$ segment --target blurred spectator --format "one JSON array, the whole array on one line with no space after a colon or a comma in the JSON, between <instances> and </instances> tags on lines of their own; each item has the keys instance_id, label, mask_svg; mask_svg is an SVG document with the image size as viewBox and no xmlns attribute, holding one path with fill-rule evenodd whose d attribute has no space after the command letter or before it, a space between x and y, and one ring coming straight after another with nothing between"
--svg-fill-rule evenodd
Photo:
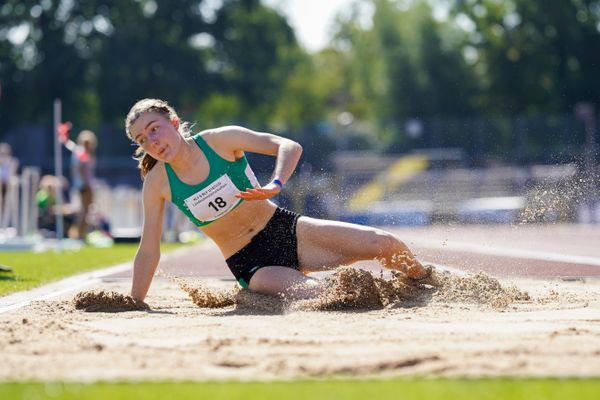
<instances>
[{"instance_id":1,"label":"blurred spectator","mask_svg":"<svg viewBox=\"0 0 600 400\"><path fill-rule=\"evenodd\" d=\"M16 174L17 169L19 164L17 159L12 156L12 151L11 146L7 143L1 142L0 147L0 204L4 204L4 201L8 188L10 177Z\"/></svg>"},{"instance_id":2,"label":"blurred spectator","mask_svg":"<svg viewBox=\"0 0 600 400\"><path fill-rule=\"evenodd\" d=\"M64 177L59 180L56 176L50 175L44 175L40 181L39 189L36 195L36 199L39 211L38 222L38 227L43 235L49 237L54 237L56 230L57 198L56 199L57 190L61 190L63 197L62 213L64 230L66 233L75 221L77 216L76 212L68 200L68 183Z\"/></svg>"},{"instance_id":3,"label":"blurred spectator","mask_svg":"<svg viewBox=\"0 0 600 400\"><path fill-rule=\"evenodd\" d=\"M87 222L90 207L93 202L93 185L95 177L97 138L93 131L83 130L78 134L76 143L66 137L62 138L64 146L72 152L71 161L71 176L73 188L77 191L80 197L81 205L80 211L77 219L77 223L72 226L69 233L69 237L76 238L84 240L89 229L88 220Z\"/></svg>"}]
</instances>

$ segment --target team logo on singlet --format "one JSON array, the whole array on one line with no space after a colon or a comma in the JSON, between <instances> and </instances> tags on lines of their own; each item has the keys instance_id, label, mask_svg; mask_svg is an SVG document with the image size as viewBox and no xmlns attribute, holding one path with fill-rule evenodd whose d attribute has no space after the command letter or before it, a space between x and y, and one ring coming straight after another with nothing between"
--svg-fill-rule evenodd
<instances>
[{"instance_id":1,"label":"team logo on singlet","mask_svg":"<svg viewBox=\"0 0 600 400\"><path fill-rule=\"evenodd\" d=\"M237 205L242 200L235 197L240 192L233 183L228 175L224 174L208 186L189 197L184 200L184 202L192 214L200 221L213 221L224 215Z\"/></svg>"}]
</instances>

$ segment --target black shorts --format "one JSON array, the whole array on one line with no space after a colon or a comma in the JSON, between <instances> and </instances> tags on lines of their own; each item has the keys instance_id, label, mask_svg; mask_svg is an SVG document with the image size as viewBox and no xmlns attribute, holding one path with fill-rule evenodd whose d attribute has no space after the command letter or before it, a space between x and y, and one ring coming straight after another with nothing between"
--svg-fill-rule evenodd
<instances>
[{"instance_id":1,"label":"black shorts","mask_svg":"<svg viewBox=\"0 0 600 400\"><path fill-rule=\"evenodd\" d=\"M280 266L298 269L299 265L297 246L296 225L300 215L296 213L279 207L263 229L251 239L250 243L226 260L227 265L241 286L247 288L254 273L259 269L266 266Z\"/></svg>"}]
</instances>

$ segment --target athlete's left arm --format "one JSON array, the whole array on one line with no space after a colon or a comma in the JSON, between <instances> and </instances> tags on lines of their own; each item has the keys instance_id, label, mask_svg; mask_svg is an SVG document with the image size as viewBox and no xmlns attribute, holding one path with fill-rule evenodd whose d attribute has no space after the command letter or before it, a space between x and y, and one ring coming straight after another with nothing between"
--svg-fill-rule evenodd
<instances>
[{"instance_id":1,"label":"athlete's left arm","mask_svg":"<svg viewBox=\"0 0 600 400\"><path fill-rule=\"evenodd\" d=\"M229 149L233 149L236 156L241 156L244 151L276 156L276 165L272 176L272 180L266 185L259 188L248 189L237 196L247 200L262 200L271 198L277 195L281 190L281 186L273 182L277 179L281 184L285 184L295 170L302 153L302 146L298 143L286 138L268 133L255 131L245 128L237 126L231 126L218 129L218 132Z\"/></svg>"}]
</instances>

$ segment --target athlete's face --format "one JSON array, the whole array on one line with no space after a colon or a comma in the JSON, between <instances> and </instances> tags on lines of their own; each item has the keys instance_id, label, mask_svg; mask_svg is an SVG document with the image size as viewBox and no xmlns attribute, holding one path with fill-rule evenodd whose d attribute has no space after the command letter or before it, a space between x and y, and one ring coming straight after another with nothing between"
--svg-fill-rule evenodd
<instances>
[{"instance_id":1,"label":"athlete's face","mask_svg":"<svg viewBox=\"0 0 600 400\"><path fill-rule=\"evenodd\" d=\"M130 130L133 140L141 146L144 151L156 159L163 161L169 161L177 152L183 140L178 131L179 124L179 120L170 120L161 114L154 112L147 112L138 117L136 121L131 125Z\"/></svg>"}]
</instances>

